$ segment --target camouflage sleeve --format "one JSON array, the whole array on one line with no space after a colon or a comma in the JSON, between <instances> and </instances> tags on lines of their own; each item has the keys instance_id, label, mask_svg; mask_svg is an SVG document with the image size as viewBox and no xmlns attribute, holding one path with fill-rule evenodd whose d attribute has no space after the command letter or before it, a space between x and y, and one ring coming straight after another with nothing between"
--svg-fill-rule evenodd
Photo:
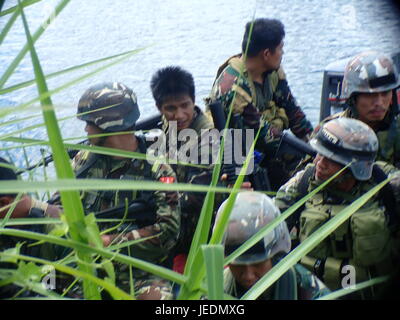
<instances>
[{"instance_id":1,"label":"camouflage sleeve","mask_svg":"<svg viewBox=\"0 0 400 320\"><path fill-rule=\"evenodd\" d=\"M221 101L221 102L226 114L228 114L232 106L232 115L241 115L239 123L231 123L230 127L257 129L259 128L261 116L257 108L253 105L252 101L253 101L250 87L245 77L240 77L240 74L230 66L227 66L215 82L212 90L211 99Z\"/></svg>"},{"instance_id":2,"label":"camouflage sleeve","mask_svg":"<svg viewBox=\"0 0 400 320\"><path fill-rule=\"evenodd\" d=\"M181 214L177 191L164 191L158 190L154 192L154 198L156 205L156 223L134 231L132 232L134 240L154 236L153 238L146 240L134 245L132 254L136 257L150 261L159 262L167 257L170 250L175 246L179 232L181 219L180 214ZM153 173L154 180L165 183L176 183L176 174L168 164L161 164Z\"/></svg>"},{"instance_id":3,"label":"camouflage sleeve","mask_svg":"<svg viewBox=\"0 0 400 320\"><path fill-rule=\"evenodd\" d=\"M298 290L298 300L314 300L319 298L330 293L331 292L322 281L321 281L313 274L308 270L301 265L297 264L293 267L295 268Z\"/></svg>"},{"instance_id":4,"label":"camouflage sleeve","mask_svg":"<svg viewBox=\"0 0 400 320\"><path fill-rule=\"evenodd\" d=\"M286 113L289 120L289 126L291 130L296 136L300 138L304 138L312 133L313 129L311 122L307 119L305 114L297 103L294 97L291 92L290 88L287 81L284 77L280 77L277 86L276 90L274 94L274 99L277 105L284 108Z\"/></svg>"},{"instance_id":5,"label":"camouflage sleeve","mask_svg":"<svg viewBox=\"0 0 400 320\"><path fill-rule=\"evenodd\" d=\"M300 171L278 190L276 196L274 200L276 205L277 205L281 212L283 212L291 206L297 201L300 194L299 189L299 184L304 173L306 169Z\"/></svg>"}]
</instances>

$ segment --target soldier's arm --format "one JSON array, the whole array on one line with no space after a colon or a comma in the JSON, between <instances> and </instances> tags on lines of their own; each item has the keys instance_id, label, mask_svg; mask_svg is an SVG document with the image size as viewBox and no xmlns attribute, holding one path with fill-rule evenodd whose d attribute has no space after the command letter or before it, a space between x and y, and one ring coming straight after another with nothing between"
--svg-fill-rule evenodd
<instances>
[{"instance_id":1,"label":"soldier's arm","mask_svg":"<svg viewBox=\"0 0 400 320\"><path fill-rule=\"evenodd\" d=\"M211 100L220 100L227 116L232 107L232 115L239 116L240 121L235 123L231 120L230 127L247 128L258 129L260 122L260 114L257 108L253 105L251 93L251 90L245 78L240 76L240 74L229 65L221 74L214 84L211 95Z\"/></svg>"},{"instance_id":2,"label":"soldier's arm","mask_svg":"<svg viewBox=\"0 0 400 320\"><path fill-rule=\"evenodd\" d=\"M134 230L123 235L121 240L126 241L137 240L152 237L133 245L130 253L137 258L158 262L166 257L175 244L179 233L180 223L180 208L177 191L164 191L156 190L153 195L156 206L156 220L154 224L140 229ZM153 172L153 177L155 181L159 181L165 183L177 183L175 173L169 165L162 164L156 166ZM116 234L102 235L103 243L106 246L115 240L116 237L121 238L121 235Z\"/></svg>"},{"instance_id":3,"label":"soldier's arm","mask_svg":"<svg viewBox=\"0 0 400 320\"><path fill-rule=\"evenodd\" d=\"M299 138L303 139L312 133L313 129L311 122L307 119L305 114L297 103L296 100L292 94L284 73L280 69L278 72L279 78L276 90L274 94L274 99L277 105L285 109L287 116L289 120L289 126L292 132Z\"/></svg>"}]
</instances>

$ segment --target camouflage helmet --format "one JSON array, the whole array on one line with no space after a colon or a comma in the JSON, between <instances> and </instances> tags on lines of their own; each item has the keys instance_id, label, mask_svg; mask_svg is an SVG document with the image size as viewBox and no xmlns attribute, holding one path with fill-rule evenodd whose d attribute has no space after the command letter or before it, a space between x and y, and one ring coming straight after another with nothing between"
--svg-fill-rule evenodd
<instances>
[{"instance_id":1,"label":"camouflage helmet","mask_svg":"<svg viewBox=\"0 0 400 320\"><path fill-rule=\"evenodd\" d=\"M350 168L354 177L358 180L368 180L371 178L373 166L378 150L378 140L376 135L372 129L364 123L355 119L342 117L331 120L325 123L314 138L310 142L311 146L320 154L334 161L344 165L351 163Z\"/></svg>"},{"instance_id":2,"label":"camouflage helmet","mask_svg":"<svg viewBox=\"0 0 400 320\"><path fill-rule=\"evenodd\" d=\"M223 238L223 243L225 247L225 256L230 254L262 228L280 215L280 211L269 197L263 193L246 191L238 193L236 200L229 219L228 226ZM244 265L257 263L273 257L278 252L289 253L291 244L289 232L285 222L283 221L271 232L270 232L261 240L237 258L231 262L231 264ZM216 219L218 220L227 202L226 200L219 208Z\"/></svg>"},{"instance_id":3,"label":"camouflage helmet","mask_svg":"<svg viewBox=\"0 0 400 320\"><path fill-rule=\"evenodd\" d=\"M78 119L91 123L92 123L104 131L116 132L129 130L133 128L140 115L136 95L132 90L121 83L115 82L108 82L95 85L86 90L80 99L78 105ZM98 109L103 109L98 111L87 113L82 115L82 113Z\"/></svg>"},{"instance_id":4,"label":"camouflage helmet","mask_svg":"<svg viewBox=\"0 0 400 320\"><path fill-rule=\"evenodd\" d=\"M341 93L341 100L345 101L350 98L353 93L369 93L382 92L394 89L400 85L400 78L396 66L390 56L385 55L381 53L373 51L366 51L352 58L348 63L345 69Z\"/></svg>"}]
</instances>

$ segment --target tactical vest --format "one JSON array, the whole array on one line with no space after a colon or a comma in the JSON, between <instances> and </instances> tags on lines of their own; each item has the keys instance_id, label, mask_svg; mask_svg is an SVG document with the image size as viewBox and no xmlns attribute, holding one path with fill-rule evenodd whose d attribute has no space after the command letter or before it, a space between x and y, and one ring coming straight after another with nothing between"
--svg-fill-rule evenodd
<instances>
[{"instance_id":1,"label":"tactical vest","mask_svg":"<svg viewBox=\"0 0 400 320\"><path fill-rule=\"evenodd\" d=\"M275 101L273 99L275 91L276 92L279 80L285 79L285 74L281 66L277 71L269 73L266 80L268 83L266 92L264 92L265 96L263 101L258 100L256 86L249 73L245 69L244 63L241 55L235 55L227 60L218 70L217 75L217 80L219 76L228 65L236 71L238 75L243 74L243 76L246 80L251 92L251 96L242 88L236 84L233 85L232 89L240 94L240 98L244 98L247 103L251 103L258 108L262 116L262 124L267 123L282 131L289 128L289 121L285 109L276 105ZM240 99L237 95L235 99Z\"/></svg>"},{"instance_id":2,"label":"tactical vest","mask_svg":"<svg viewBox=\"0 0 400 320\"><path fill-rule=\"evenodd\" d=\"M302 263L317 274L329 288L334 289L341 288L341 280L344 274L342 269L344 265L353 265L356 269L357 282L365 281L375 276L389 273L391 266L391 254L392 248L390 231L388 227L388 221L385 207L379 202L379 197L377 194L310 252L308 257L302 258ZM359 182L357 194L343 201L346 195L330 195L323 190L315 195L306 202L300 217L300 241L303 241L326 222L335 216L357 198L372 188L376 184L371 181ZM316 266L317 260L308 258L311 257L323 260L323 273L319 274ZM308 189L309 193L314 187L310 184Z\"/></svg>"}]
</instances>

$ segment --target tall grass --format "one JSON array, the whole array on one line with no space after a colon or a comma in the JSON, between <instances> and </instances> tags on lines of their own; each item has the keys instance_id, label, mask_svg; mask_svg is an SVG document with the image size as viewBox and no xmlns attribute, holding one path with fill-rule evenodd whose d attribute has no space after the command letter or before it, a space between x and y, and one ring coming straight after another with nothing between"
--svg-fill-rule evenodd
<instances>
[{"instance_id":1,"label":"tall grass","mask_svg":"<svg viewBox=\"0 0 400 320\"><path fill-rule=\"evenodd\" d=\"M129 152L107 148L68 143L69 139L63 138L58 124L65 119L57 119L51 97L54 93L59 92L112 66L123 61L143 49L133 50L88 62L46 75L42 71L41 62L36 53L35 44L52 21L51 16L31 35L24 11L28 9L34 10L34 4L40 0L19 1L17 6L1 12L0 17L9 18L5 27L0 34L0 50L3 40L10 34L17 19L22 19L27 41L21 50L0 77L0 95L8 94L31 85L37 85L38 96L14 108L0 108L0 117L4 118L11 112L21 112L37 103L41 104L41 114L4 122L0 126L11 125L36 117L42 117L43 123L0 135L0 141L13 141L16 145L2 150L12 152L14 148L24 148L35 145L45 145L50 147L54 158L55 178L50 178L45 174L45 181L39 181L34 175L30 181L0 181L0 193L11 192L22 194L32 192L38 193L60 191L64 212L61 219L36 219L34 223L57 225L56 231L48 235L5 227L32 223L31 219L10 219L8 214L0 223L0 235L24 238L65 247L72 249L71 258L55 261L25 256L20 253L20 245L0 252L0 262L15 262L18 268L11 270L0 269L0 286L13 283L22 287L20 294L27 288L38 293L45 299L64 299L64 297L42 287L40 281L44 274L43 266L47 265L83 281L84 299L100 299L100 291L105 290L115 299L134 299L133 295L115 286L115 276L111 261L122 263L162 277L180 285L181 289L178 299L197 299L204 295L214 299L231 298L223 294L223 267L258 241L312 196L326 185L329 181L302 199L245 243L229 257L223 258L223 250L220 244L236 197L244 178L244 174L254 147L253 143L242 170L233 188L229 189L218 186L223 152L223 141L220 149L218 162L214 166L212 180L209 186L197 186L185 184L170 185L156 182L141 182L114 180L75 180L66 149L88 150L97 153L114 156L143 159L145 155L134 152ZM206 196L191 246L185 270L183 275L162 267L120 253L121 246L103 247L97 222L94 215L85 215L79 195L81 190L170 190L204 192ZM359 199L318 230L313 235L287 256L251 289L244 295L242 299L255 299L285 272L338 227L383 186L388 179ZM35 75L34 79L7 87L5 85L27 53L31 56L32 65ZM91 72L81 75L51 91L47 88L47 80L56 77L60 78L70 72L77 72L85 66L105 63ZM216 192L229 194L227 204L211 235L211 221L215 211L214 204ZM18 135L42 126L46 129L48 140L22 138ZM55 10L55 16L59 15L68 4L69 0L61 0ZM98 278L96 270L103 268L107 275L104 279ZM77 262L75 268L70 265L71 260ZM339 293L329 298L338 297Z\"/></svg>"}]
</instances>

